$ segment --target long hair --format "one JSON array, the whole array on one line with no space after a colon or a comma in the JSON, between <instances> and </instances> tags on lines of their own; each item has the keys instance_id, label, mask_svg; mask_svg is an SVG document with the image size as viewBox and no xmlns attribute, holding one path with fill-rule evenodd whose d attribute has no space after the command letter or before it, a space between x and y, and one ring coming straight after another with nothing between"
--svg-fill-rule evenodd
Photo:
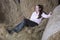
<instances>
[{"instance_id":1,"label":"long hair","mask_svg":"<svg viewBox=\"0 0 60 40\"><path fill-rule=\"evenodd\" d=\"M40 8L38 9L42 9L40 10L39 11L38 19L42 17L41 16L43 12L43 5L36 5Z\"/></svg>"}]
</instances>

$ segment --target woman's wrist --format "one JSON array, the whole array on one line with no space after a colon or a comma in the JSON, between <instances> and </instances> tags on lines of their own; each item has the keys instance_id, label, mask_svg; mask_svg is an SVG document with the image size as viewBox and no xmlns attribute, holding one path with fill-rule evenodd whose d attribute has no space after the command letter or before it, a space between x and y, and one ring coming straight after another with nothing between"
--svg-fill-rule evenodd
<instances>
[{"instance_id":1,"label":"woman's wrist","mask_svg":"<svg viewBox=\"0 0 60 40\"><path fill-rule=\"evenodd\" d=\"M49 12L49 15L52 15L52 12Z\"/></svg>"}]
</instances>

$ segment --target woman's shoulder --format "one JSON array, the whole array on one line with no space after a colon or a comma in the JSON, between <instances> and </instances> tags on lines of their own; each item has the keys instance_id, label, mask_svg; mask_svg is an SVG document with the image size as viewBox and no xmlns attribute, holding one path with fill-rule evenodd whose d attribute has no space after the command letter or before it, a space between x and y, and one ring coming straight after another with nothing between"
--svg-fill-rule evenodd
<instances>
[{"instance_id":1,"label":"woman's shoulder","mask_svg":"<svg viewBox=\"0 0 60 40\"><path fill-rule=\"evenodd\" d=\"M35 10L32 14L36 14Z\"/></svg>"}]
</instances>

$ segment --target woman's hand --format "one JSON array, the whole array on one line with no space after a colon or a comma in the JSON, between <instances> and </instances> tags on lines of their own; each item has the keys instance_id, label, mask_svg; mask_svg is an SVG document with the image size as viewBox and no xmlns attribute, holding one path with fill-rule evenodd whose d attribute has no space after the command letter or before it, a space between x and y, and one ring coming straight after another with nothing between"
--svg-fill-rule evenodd
<instances>
[{"instance_id":1,"label":"woman's hand","mask_svg":"<svg viewBox=\"0 0 60 40\"><path fill-rule=\"evenodd\" d=\"M49 12L50 15L52 15L52 12Z\"/></svg>"}]
</instances>

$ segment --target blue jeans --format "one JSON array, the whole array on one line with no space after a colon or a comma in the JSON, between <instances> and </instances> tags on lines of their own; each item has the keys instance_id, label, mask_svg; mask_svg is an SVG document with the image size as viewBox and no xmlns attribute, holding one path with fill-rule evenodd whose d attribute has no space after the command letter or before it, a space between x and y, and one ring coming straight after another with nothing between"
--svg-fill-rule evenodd
<instances>
[{"instance_id":1,"label":"blue jeans","mask_svg":"<svg viewBox=\"0 0 60 40\"><path fill-rule=\"evenodd\" d=\"M24 19L23 21L14 28L13 27L12 31L18 32L22 30L23 27L24 29L24 26L29 26L33 27L38 25L38 24L28 19Z\"/></svg>"}]
</instances>

